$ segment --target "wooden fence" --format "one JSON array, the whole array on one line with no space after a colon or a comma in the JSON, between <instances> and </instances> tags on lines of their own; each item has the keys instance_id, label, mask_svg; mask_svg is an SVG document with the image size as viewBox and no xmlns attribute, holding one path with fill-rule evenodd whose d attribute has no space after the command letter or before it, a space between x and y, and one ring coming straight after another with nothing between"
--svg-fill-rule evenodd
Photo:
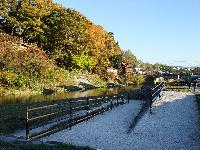
<instances>
[{"instance_id":1,"label":"wooden fence","mask_svg":"<svg viewBox=\"0 0 200 150\"><path fill-rule=\"evenodd\" d=\"M71 128L72 126L84 121L86 121L92 117L99 114L103 114L105 111L112 110L113 108L126 103L129 103L129 93L126 94L110 96L106 96L90 99L72 100L68 100L64 102L57 103L38 107L31 108L27 107L26 116L26 138L27 140L31 140L43 137L49 135L67 128Z\"/></svg>"},{"instance_id":2,"label":"wooden fence","mask_svg":"<svg viewBox=\"0 0 200 150\"><path fill-rule=\"evenodd\" d=\"M165 85L164 82L162 82L160 83L154 87L150 89L150 93L149 104L149 110L152 115L152 105L153 103L156 99L158 96L160 99L161 95L161 92L163 89Z\"/></svg>"}]
</instances>

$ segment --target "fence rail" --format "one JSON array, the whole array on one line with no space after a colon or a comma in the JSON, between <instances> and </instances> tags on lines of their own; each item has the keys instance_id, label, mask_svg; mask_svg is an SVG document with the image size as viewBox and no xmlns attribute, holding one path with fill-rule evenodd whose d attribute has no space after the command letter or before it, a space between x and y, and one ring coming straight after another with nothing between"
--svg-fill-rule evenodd
<instances>
[{"instance_id":1,"label":"fence rail","mask_svg":"<svg viewBox=\"0 0 200 150\"><path fill-rule=\"evenodd\" d=\"M159 97L160 99L161 95L161 92L163 89L165 85L164 82L162 82L160 83L154 87L150 89L150 93L149 104L149 109L151 115L152 113L152 105L156 98Z\"/></svg>"},{"instance_id":2,"label":"fence rail","mask_svg":"<svg viewBox=\"0 0 200 150\"><path fill-rule=\"evenodd\" d=\"M65 102L62 102L54 104L37 107L31 108L27 107L26 116L26 138L27 140L31 140L43 137L54 133L66 128L70 128L70 129L75 125L81 122L86 121L94 116L99 114L103 114L106 111L111 110L115 107L117 107L126 103L129 103L129 93L127 93L122 95L107 96L95 98L86 99L74 100L69 100Z\"/></svg>"},{"instance_id":3,"label":"fence rail","mask_svg":"<svg viewBox=\"0 0 200 150\"><path fill-rule=\"evenodd\" d=\"M67 128L71 129L72 127L73 126L79 123L84 121L88 121L91 118L99 114L104 114L105 110L106 111L112 110L115 107L117 107L126 103L129 103L129 93L125 93L127 94L123 94L111 96L104 96L96 98L81 98L78 100L70 100L54 103L56 104L52 104L36 107L27 107L26 114L26 138L27 140L31 140L43 137L49 135ZM160 96L161 92L165 86L163 82L150 89L149 101L148 99L147 104L149 108L150 113L152 113L152 105L156 98Z\"/></svg>"}]
</instances>

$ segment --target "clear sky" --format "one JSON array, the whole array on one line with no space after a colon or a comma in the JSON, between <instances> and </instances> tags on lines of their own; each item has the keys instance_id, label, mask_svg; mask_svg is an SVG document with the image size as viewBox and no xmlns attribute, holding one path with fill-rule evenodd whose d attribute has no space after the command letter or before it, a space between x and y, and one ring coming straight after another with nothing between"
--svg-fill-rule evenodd
<instances>
[{"instance_id":1,"label":"clear sky","mask_svg":"<svg viewBox=\"0 0 200 150\"><path fill-rule=\"evenodd\" d=\"M138 59L142 60L145 62L154 63L158 62L164 64L171 65L194 66L200 66L200 0L52 0L55 2L63 5L68 8L72 8L78 11L96 24L103 26L108 32L113 32L116 40L119 42L120 47L124 50L130 49Z\"/></svg>"}]
</instances>

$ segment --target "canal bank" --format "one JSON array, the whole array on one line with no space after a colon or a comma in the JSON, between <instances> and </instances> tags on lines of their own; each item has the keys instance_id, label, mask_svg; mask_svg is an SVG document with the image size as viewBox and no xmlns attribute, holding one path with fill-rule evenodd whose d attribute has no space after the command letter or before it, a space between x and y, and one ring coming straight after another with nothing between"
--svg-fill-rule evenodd
<instances>
[{"instance_id":1,"label":"canal bank","mask_svg":"<svg viewBox=\"0 0 200 150\"><path fill-rule=\"evenodd\" d=\"M122 87L106 88L90 89L92 90L77 91L61 93L55 93L51 95L37 95L29 97L10 97L10 100L7 96L8 99L1 99L0 108L0 133L4 134L8 134L16 132L17 130L24 129L25 127L25 119L26 109L27 107L42 106L48 104L52 104L63 101L66 101L70 99L77 99L81 97L85 98L96 97L104 95L108 95L109 96L117 94L127 92L131 92L130 97L133 99L143 99L144 97L144 88L142 91L140 86L130 86L126 87Z\"/></svg>"}]
</instances>

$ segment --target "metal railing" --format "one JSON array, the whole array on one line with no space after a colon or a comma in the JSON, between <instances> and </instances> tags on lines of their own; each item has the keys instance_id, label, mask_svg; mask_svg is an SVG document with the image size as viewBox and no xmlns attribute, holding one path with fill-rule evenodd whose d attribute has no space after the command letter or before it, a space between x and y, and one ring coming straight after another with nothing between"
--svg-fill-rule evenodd
<instances>
[{"instance_id":1,"label":"metal railing","mask_svg":"<svg viewBox=\"0 0 200 150\"><path fill-rule=\"evenodd\" d=\"M26 116L26 138L27 140L31 140L43 137L54 133L67 128L71 128L75 125L81 122L86 121L94 116L99 114L103 114L106 111L111 110L115 107L117 107L126 103L129 103L129 93L127 93L122 95L106 96L95 98L86 99L74 100L68 100L65 102L56 103L38 107L31 108L27 107Z\"/></svg>"},{"instance_id":2,"label":"metal railing","mask_svg":"<svg viewBox=\"0 0 200 150\"><path fill-rule=\"evenodd\" d=\"M154 87L150 89L150 93L149 104L149 110L151 115L152 113L152 105L153 103L156 99L158 96L160 99L161 95L161 92L163 89L165 85L164 82L162 82L160 83Z\"/></svg>"}]
</instances>

